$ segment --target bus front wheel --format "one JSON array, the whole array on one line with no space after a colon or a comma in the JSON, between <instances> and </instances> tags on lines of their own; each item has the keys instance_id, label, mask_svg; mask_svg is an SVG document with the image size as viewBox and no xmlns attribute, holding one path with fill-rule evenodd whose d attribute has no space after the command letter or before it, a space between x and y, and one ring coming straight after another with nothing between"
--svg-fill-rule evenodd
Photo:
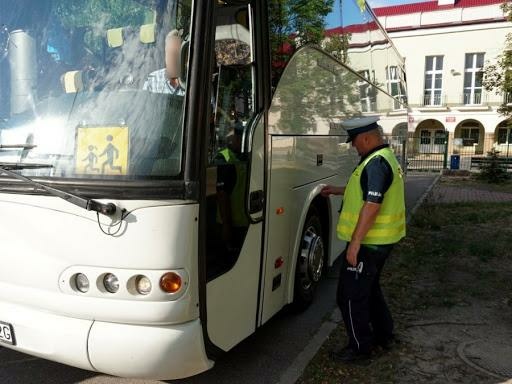
<instances>
[{"instance_id":1,"label":"bus front wheel","mask_svg":"<svg viewBox=\"0 0 512 384\"><path fill-rule=\"evenodd\" d=\"M294 297L293 306L299 310L304 310L311 304L314 298L316 287L321 277L323 269L325 257L325 252L322 225L318 211L315 206L311 206L307 215L302 233L301 242L298 256L295 274Z\"/></svg>"}]
</instances>

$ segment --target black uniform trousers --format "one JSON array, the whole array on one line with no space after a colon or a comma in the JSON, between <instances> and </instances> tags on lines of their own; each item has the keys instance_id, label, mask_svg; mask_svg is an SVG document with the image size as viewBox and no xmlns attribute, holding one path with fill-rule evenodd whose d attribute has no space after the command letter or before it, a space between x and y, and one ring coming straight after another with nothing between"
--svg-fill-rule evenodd
<instances>
[{"instance_id":1,"label":"black uniform trousers","mask_svg":"<svg viewBox=\"0 0 512 384\"><path fill-rule=\"evenodd\" d=\"M381 290L379 279L386 260L394 245L379 246L374 248L362 245L358 254L356 267L352 267L346 260L346 250L341 254L342 262L337 291L337 303L340 308L349 341L349 347L359 353L369 353L374 343L381 344L391 341L393 334L393 320Z\"/></svg>"}]
</instances>

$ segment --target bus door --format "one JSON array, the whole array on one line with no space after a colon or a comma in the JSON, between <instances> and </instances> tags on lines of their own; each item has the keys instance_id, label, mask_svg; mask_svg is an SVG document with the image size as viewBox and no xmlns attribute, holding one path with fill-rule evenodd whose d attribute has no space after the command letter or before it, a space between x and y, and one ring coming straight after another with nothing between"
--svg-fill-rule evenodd
<instances>
[{"instance_id":1,"label":"bus door","mask_svg":"<svg viewBox=\"0 0 512 384\"><path fill-rule=\"evenodd\" d=\"M223 350L228 350L255 331L256 324L261 256L263 199L264 124L262 114L257 114L255 93L256 66L253 39L253 10L249 4L243 6L239 0L234 6L227 1L218 4L215 10L216 14L214 65L212 80L212 110L210 122L210 137L207 174L207 215L206 256L207 282L206 292L207 306L207 330L210 341Z\"/></svg>"}]
</instances>

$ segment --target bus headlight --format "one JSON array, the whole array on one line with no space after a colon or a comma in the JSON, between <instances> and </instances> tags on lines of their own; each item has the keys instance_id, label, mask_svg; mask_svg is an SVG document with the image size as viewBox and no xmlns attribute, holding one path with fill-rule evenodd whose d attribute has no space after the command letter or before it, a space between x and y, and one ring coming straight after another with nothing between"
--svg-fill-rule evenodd
<instances>
[{"instance_id":1,"label":"bus headlight","mask_svg":"<svg viewBox=\"0 0 512 384\"><path fill-rule=\"evenodd\" d=\"M89 281L87 277L83 273L79 273L75 275L75 283L77 290L83 293L86 293L89 289Z\"/></svg>"},{"instance_id":2,"label":"bus headlight","mask_svg":"<svg viewBox=\"0 0 512 384\"><path fill-rule=\"evenodd\" d=\"M137 292L142 295L147 295L151 292L152 286L150 279L148 277L141 275L140 275L136 277L135 284Z\"/></svg>"},{"instance_id":3,"label":"bus headlight","mask_svg":"<svg viewBox=\"0 0 512 384\"><path fill-rule=\"evenodd\" d=\"M103 279L103 283L106 290L111 293L115 293L118 291L119 287L119 282L118 277L111 273L107 273L104 277Z\"/></svg>"},{"instance_id":4,"label":"bus headlight","mask_svg":"<svg viewBox=\"0 0 512 384\"><path fill-rule=\"evenodd\" d=\"M181 278L177 273L173 272L168 272L163 275L160 280L160 286L163 291L169 293L175 293L179 291L182 285L182 280Z\"/></svg>"}]
</instances>

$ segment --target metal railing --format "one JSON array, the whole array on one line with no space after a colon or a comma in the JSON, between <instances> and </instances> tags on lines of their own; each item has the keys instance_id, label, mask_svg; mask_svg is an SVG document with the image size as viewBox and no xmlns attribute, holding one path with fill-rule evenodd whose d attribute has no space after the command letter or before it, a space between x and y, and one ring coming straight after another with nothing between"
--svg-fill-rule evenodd
<instances>
[{"instance_id":1,"label":"metal railing","mask_svg":"<svg viewBox=\"0 0 512 384\"><path fill-rule=\"evenodd\" d=\"M409 136L407 144L407 154L408 170L414 170L426 171L429 170L439 170L446 168L447 160L448 138L447 134L441 135L425 136L415 135Z\"/></svg>"},{"instance_id":2,"label":"metal railing","mask_svg":"<svg viewBox=\"0 0 512 384\"><path fill-rule=\"evenodd\" d=\"M469 91L465 91L462 96L462 104L465 105L482 105L483 102L486 101L486 97L481 93L472 93Z\"/></svg>"},{"instance_id":3,"label":"metal railing","mask_svg":"<svg viewBox=\"0 0 512 384\"><path fill-rule=\"evenodd\" d=\"M454 157L457 157L457 169L466 170L478 171L478 165L483 159L487 158L488 153L493 149L497 151L500 159L512 159L512 137L508 138L504 137L490 136L476 138L450 137L446 135L444 143L441 136L436 138L432 137L423 137L415 135L409 137L407 144L407 161L409 170L438 170L450 168Z\"/></svg>"},{"instance_id":4,"label":"metal railing","mask_svg":"<svg viewBox=\"0 0 512 384\"><path fill-rule=\"evenodd\" d=\"M489 152L493 149L498 152L498 157L504 161L510 161L511 164L510 169L512 172L512 135L508 136L488 135L484 137L474 138L453 137L447 133L443 135L422 136L415 133L409 133L406 137L386 135L386 142L390 144L401 164L410 171L437 171L451 168L455 159L457 164L457 169L476 171L480 169L478 165L487 158Z\"/></svg>"},{"instance_id":5,"label":"metal railing","mask_svg":"<svg viewBox=\"0 0 512 384\"><path fill-rule=\"evenodd\" d=\"M403 109L406 104L407 106L407 97L404 95L398 95L394 97L396 98L393 102L393 106L394 110L396 110Z\"/></svg>"},{"instance_id":6,"label":"metal railing","mask_svg":"<svg viewBox=\"0 0 512 384\"><path fill-rule=\"evenodd\" d=\"M435 95L429 94L423 96L421 102L420 100L420 105L425 107L426 106L442 106L446 104L445 95L441 95L437 94Z\"/></svg>"}]
</instances>

